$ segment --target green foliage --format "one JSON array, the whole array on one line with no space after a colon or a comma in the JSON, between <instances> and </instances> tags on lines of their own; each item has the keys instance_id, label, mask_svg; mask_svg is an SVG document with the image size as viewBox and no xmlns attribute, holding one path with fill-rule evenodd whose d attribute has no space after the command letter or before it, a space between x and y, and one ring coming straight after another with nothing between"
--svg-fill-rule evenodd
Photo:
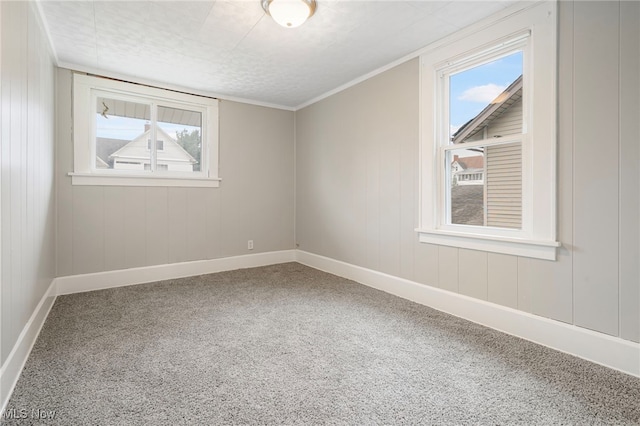
<instances>
[{"instance_id":1,"label":"green foliage","mask_svg":"<svg viewBox=\"0 0 640 426\"><path fill-rule=\"evenodd\" d=\"M201 162L201 154L202 150L200 130L197 129L190 132L186 129L176 133L177 139L177 143L197 161L193 168L194 171L199 171Z\"/></svg>"}]
</instances>

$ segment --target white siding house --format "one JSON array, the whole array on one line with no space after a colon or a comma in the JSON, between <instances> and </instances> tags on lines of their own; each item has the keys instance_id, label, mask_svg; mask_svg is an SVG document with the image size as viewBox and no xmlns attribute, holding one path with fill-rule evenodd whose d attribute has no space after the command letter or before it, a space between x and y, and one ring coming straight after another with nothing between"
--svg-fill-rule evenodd
<instances>
[{"instance_id":1,"label":"white siding house","mask_svg":"<svg viewBox=\"0 0 640 426\"><path fill-rule=\"evenodd\" d=\"M482 155L461 158L457 155L454 155L454 160L451 166L451 171L454 184L459 185L484 185L484 156Z\"/></svg>"},{"instance_id":2,"label":"white siding house","mask_svg":"<svg viewBox=\"0 0 640 426\"><path fill-rule=\"evenodd\" d=\"M148 126L145 126L145 131L140 135L112 154L108 157L113 160L113 168L124 170L149 170L151 162L151 152L150 147L151 139L151 131ZM156 134L157 160L158 170L192 172L197 161L177 143L178 142L158 126Z\"/></svg>"}]
</instances>

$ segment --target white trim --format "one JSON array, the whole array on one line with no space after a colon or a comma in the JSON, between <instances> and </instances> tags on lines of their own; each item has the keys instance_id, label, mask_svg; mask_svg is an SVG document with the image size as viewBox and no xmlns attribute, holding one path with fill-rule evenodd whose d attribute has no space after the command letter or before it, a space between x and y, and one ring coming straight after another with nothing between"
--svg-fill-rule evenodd
<instances>
[{"instance_id":1,"label":"white trim","mask_svg":"<svg viewBox=\"0 0 640 426\"><path fill-rule=\"evenodd\" d=\"M292 110L297 111L314 104L322 100L348 89L374 77L419 56L418 52L414 52L401 58L352 80L331 90L298 105Z\"/></svg>"},{"instance_id":2,"label":"white trim","mask_svg":"<svg viewBox=\"0 0 640 426\"><path fill-rule=\"evenodd\" d=\"M232 270L270 265L295 261L295 250L283 250L207 260L185 262L102 272L61 277L56 279L57 289L57 295L63 295L126 286L200 275Z\"/></svg>"},{"instance_id":3,"label":"white trim","mask_svg":"<svg viewBox=\"0 0 640 426\"><path fill-rule=\"evenodd\" d=\"M57 296L199 275L296 261L302 264L340 276L397 296L477 323L587 360L640 378L640 344L476 299L322 256L299 250L283 250L224 258L153 266L56 278L50 285L24 328L8 358L0 369L0 417L4 411L33 346Z\"/></svg>"},{"instance_id":4,"label":"white trim","mask_svg":"<svg viewBox=\"0 0 640 426\"><path fill-rule=\"evenodd\" d=\"M561 322L440 289L376 271L303 251L296 250L296 259L299 263L340 276L397 296L468 320L551 348L640 378L640 344Z\"/></svg>"},{"instance_id":5,"label":"white trim","mask_svg":"<svg viewBox=\"0 0 640 426\"><path fill-rule=\"evenodd\" d=\"M0 418L4 411L42 327L58 295L63 295L145 283L246 268L264 266L295 261L296 255L295 250L278 251L207 260L159 265L154 266L62 277L53 280L19 336L17 341L7 359L0 369Z\"/></svg>"},{"instance_id":6,"label":"white trim","mask_svg":"<svg viewBox=\"0 0 640 426\"><path fill-rule=\"evenodd\" d=\"M57 63L58 67L67 69L72 71L92 74L105 77L112 78L135 84L148 85L156 88L181 92L228 101L236 102L265 107L290 111L295 111L294 107L254 100L238 97L223 95L214 92L162 82L154 80L117 73L94 67L62 61Z\"/></svg>"},{"instance_id":7,"label":"white trim","mask_svg":"<svg viewBox=\"0 0 640 426\"><path fill-rule=\"evenodd\" d=\"M71 172L67 174L72 178L72 185L107 186L142 186L149 187L153 186L174 187L219 187L221 178L207 178L169 177L132 175L126 174L115 174L79 173Z\"/></svg>"},{"instance_id":8,"label":"white trim","mask_svg":"<svg viewBox=\"0 0 640 426\"><path fill-rule=\"evenodd\" d=\"M56 280L53 280L28 321L24 327L7 359L0 369L0 418L4 412L8 402L42 327L56 299Z\"/></svg>"},{"instance_id":9,"label":"white trim","mask_svg":"<svg viewBox=\"0 0 640 426\"><path fill-rule=\"evenodd\" d=\"M219 100L152 87L144 86L76 73L73 76L73 105L74 115L73 122L74 170L72 174L72 184L79 185L166 186L196 186L219 187L218 173L219 131ZM177 108L185 108L202 113L202 148L201 171L190 174L182 173L159 173L155 171L140 174L96 170L95 163L96 153L95 141L96 136L95 107L97 95L143 103L149 106L152 126L152 140L156 140L155 135L156 111L160 104ZM126 176L126 179L120 178L112 179L109 177ZM187 184L186 179L194 179L192 184ZM91 179L88 175L95 175L97 179ZM151 179L160 179L152 183ZM152 161L151 169L155 169ZM156 158L153 151L152 159Z\"/></svg>"},{"instance_id":10,"label":"white trim","mask_svg":"<svg viewBox=\"0 0 640 426\"><path fill-rule=\"evenodd\" d=\"M53 58L55 64L58 65L58 58L57 53L54 46L53 39L51 35L50 29L46 20L44 17L45 15L42 9L42 0L37 0L33 2L35 9L35 14L47 40L48 46L50 53Z\"/></svg>"},{"instance_id":11,"label":"white trim","mask_svg":"<svg viewBox=\"0 0 640 426\"><path fill-rule=\"evenodd\" d=\"M292 110L297 111L338 93L389 70L406 62L439 48L445 44L465 37L473 34L483 29L490 27L507 18L522 11L535 6L537 2L526 2L526 4L518 3L495 13L484 19L461 29L443 38L433 42L390 63L374 70L320 95L298 105Z\"/></svg>"},{"instance_id":12,"label":"white trim","mask_svg":"<svg viewBox=\"0 0 640 426\"><path fill-rule=\"evenodd\" d=\"M443 44L443 39L438 40L385 65L337 87L321 94L296 106L288 106L239 97L225 95L206 90L201 90L154 80L109 71L95 67L59 60L48 28L45 24L46 33L56 65L60 68L89 73L136 83L150 85L165 89L182 91L199 95L212 97L223 100L290 111L297 111L347 89L371 78L437 48ZM519 3L501 10L482 20L457 31L449 37L461 38L480 30L489 27L502 20L516 13L534 6L536 2ZM46 23L40 0L36 0L38 11L42 22Z\"/></svg>"},{"instance_id":13,"label":"white trim","mask_svg":"<svg viewBox=\"0 0 640 426\"><path fill-rule=\"evenodd\" d=\"M426 230L416 229L419 235L419 242L484 251L541 259L548 260L556 260L556 248L561 246L560 242L550 241L540 241L506 237L490 236L480 234L462 233L440 230Z\"/></svg>"},{"instance_id":14,"label":"white trim","mask_svg":"<svg viewBox=\"0 0 640 426\"><path fill-rule=\"evenodd\" d=\"M213 97L218 99L289 111L297 111L347 89L406 62L437 48L443 44L443 39L438 40L385 65L324 93L319 95L296 106L291 106L220 94L212 91L195 89L144 78L109 71L95 67L58 60L57 53L54 48L53 42L47 27L47 36L57 67L76 71L89 73L136 83L150 85L165 89L182 91L199 95ZM537 2L533 2L519 3L501 10L482 20L457 31L446 39L461 38L480 30L491 26L512 15L534 6ZM42 21L47 22L43 19L44 15L41 9L40 0L36 0Z\"/></svg>"}]
</instances>

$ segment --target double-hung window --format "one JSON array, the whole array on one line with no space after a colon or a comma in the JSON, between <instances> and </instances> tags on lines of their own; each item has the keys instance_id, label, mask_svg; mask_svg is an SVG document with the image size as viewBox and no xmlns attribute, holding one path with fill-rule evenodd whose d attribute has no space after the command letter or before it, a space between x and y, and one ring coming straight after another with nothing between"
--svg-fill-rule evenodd
<instances>
[{"instance_id":1,"label":"double-hung window","mask_svg":"<svg viewBox=\"0 0 640 426\"><path fill-rule=\"evenodd\" d=\"M215 187L219 185L218 170L218 103L215 99L97 77L74 74L74 172L70 173L73 185L164 186L200 186Z\"/></svg>"},{"instance_id":2,"label":"double-hung window","mask_svg":"<svg viewBox=\"0 0 640 426\"><path fill-rule=\"evenodd\" d=\"M421 207L419 233L422 242L546 259L555 259L556 253L556 107L556 7L554 2L546 2L504 17L465 36L456 36L421 56Z\"/></svg>"}]
</instances>

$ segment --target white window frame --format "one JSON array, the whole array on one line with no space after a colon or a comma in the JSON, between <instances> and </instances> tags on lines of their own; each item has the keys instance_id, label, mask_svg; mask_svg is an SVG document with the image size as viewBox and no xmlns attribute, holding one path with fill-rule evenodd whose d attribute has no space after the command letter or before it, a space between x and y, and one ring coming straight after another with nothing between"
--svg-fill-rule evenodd
<instances>
[{"instance_id":1,"label":"white window frame","mask_svg":"<svg viewBox=\"0 0 640 426\"><path fill-rule=\"evenodd\" d=\"M526 31L499 41L489 48L482 48L474 54L466 55L460 60L450 60L436 66L437 89L436 102L436 134L437 142L436 162L438 169L438 210L437 221L438 229L454 232L458 231L503 237L524 238L533 224L526 205L529 200L523 196L522 219L522 228L517 230L505 228L493 228L485 226L469 226L450 223L451 211L450 199L448 195L451 186L450 163L447 159L447 153L455 150L496 146L507 144L520 143L523 155L528 148L529 142L527 129L529 124L529 116L528 93L530 89L529 78L530 68L527 61L530 56L530 32ZM496 60L519 51L523 51L523 109L522 134L506 135L498 139L486 139L458 144L449 143L450 133L449 98L446 94L450 93L449 76ZM530 182L523 178L522 185L523 194L528 193L530 188ZM522 172L524 176L528 175L528 163L523 161Z\"/></svg>"},{"instance_id":2,"label":"white window frame","mask_svg":"<svg viewBox=\"0 0 640 426\"><path fill-rule=\"evenodd\" d=\"M218 176L218 103L216 99L193 95L152 87L81 74L74 74L73 91L73 109L74 171L68 174L72 177L72 185L127 186L169 186L192 187L218 187L221 180ZM201 170L196 172L183 172L156 170L150 171L99 169L95 167L96 113L95 108L97 96L103 96L143 103L191 110L202 113L202 141ZM150 137L152 141L156 139L155 128Z\"/></svg>"},{"instance_id":3,"label":"white window frame","mask_svg":"<svg viewBox=\"0 0 640 426\"><path fill-rule=\"evenodd\" d=\"M556 111L557 95L556 84L557 4L550 1L537 4L521 11L479 24L477 30L461 36L455 34L421 56L420 60L421 86L420 102L421 120L420 164L420 222L417 230L420 242L551 260L556 260L556 249L560 245L556 240ZM499 143L520 141L522 145L522 226L519 230L481 226L449 224L446 201L447 169L444 159L447 150L475 145L468 143L452 146L449 140L448 97L448 75L458 70L468 68L516 50L524 50L523 75L523 134L501 138Z\"/></svg>"}]
</instances>

